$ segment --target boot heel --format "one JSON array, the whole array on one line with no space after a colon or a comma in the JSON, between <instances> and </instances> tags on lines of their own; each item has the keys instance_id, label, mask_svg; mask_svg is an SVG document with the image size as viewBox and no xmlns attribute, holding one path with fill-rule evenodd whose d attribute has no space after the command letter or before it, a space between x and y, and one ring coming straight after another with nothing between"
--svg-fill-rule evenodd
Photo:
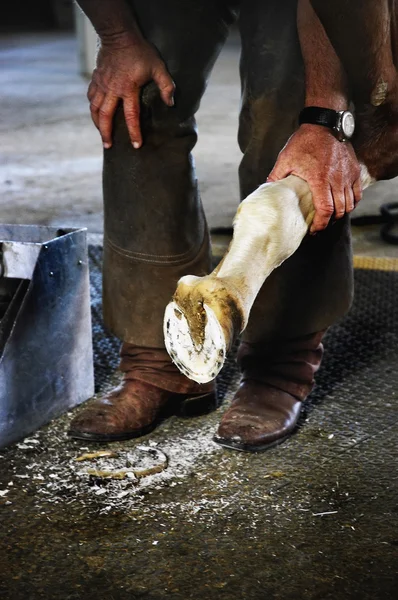
<instances>
[{"instance_id":1,"label":"boot heel","mask_svg":"<svg viewBox=\"0 0 398 600\"><path fill-rule=\"evenodd\" d=\"M193 396L185 399L179 403L178 410L178 415L182 417L192 417L207 414L216 410L221 403L218 399L216 391L199 396Z\"/></svg>"}]
</instances>

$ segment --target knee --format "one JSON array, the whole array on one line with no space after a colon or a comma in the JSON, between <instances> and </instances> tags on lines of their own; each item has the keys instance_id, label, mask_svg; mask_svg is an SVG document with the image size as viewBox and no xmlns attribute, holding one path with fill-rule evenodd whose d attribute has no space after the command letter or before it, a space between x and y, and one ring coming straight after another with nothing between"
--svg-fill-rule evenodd
<instances>
[{"instance_id":1,"label":"knee","mask_svg":"<svg viewBox=\"0 0 398 600\"><path fill-rule=\"evenodd\" d=\"M191 150L197 141L196 123L192 112L188 110L184 103L180 103L176 102L175 106L169 107L163 102L158 89L153 82L143 88L142 96L140 106L140 125L143 138L145 144L150 144L156 148L173 139L180 138L182 145L188 144L188 150ZM120 146L131 145L129 134L127 128L122 101L118 107L114 119L113 132L114 142Z\"/></svg>"}]
</instances>

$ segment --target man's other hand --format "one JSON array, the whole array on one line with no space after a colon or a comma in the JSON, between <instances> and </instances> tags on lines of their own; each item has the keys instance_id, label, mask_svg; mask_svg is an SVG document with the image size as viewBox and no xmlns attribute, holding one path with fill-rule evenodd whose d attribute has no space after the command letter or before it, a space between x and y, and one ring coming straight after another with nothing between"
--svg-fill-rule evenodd
<instances>
[{"instance_id":1,"label":"man's other hand","mask_svg":"<svg viewBox=\"0 0 398 600\"><path fill-rule=\"evenodd\" d=\"M92 119L99 131L105 148L110 148L112 144L112 134L113 118L119 102L123 102L124 114L132 145L136 148L142 147L142 136L140 126L140 92L142 87L151 81L155 82L159 89L162 100L169 106L173 106L175 85L163 62L154 47L142 38L131 38L127 36L101 45L97 59L97 66L93 73L87 96L89 100Z\"/></svg>"},{"instance_id":2,"label":"man's other hand","mask_svg":"<svg viewBox=\"0 0 398 600\"><path fill-rule=\"evenodd\" d=\"M307 181L312 192L315 211L315 216L309 233L315 233L327 227L331 218L339 219L353 210L363 195L360 180L360 167L351 143L338 141L331 131L318 125L303 124L290 138L280 153L273 169L269 176L267 181L277 181L291 174L296 175Z\"/></svg>"}]
</instances>

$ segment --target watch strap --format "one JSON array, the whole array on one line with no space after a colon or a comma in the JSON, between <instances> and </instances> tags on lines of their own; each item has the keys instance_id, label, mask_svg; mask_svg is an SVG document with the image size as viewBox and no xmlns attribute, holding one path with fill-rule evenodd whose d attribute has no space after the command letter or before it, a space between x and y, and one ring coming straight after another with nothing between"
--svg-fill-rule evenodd
<instances>
[{"instance_id":1,"label":"watch strap","mask_svg":"<svg viewBox=\"0 0 398 600\"><path fill-rule=\"evenodd\" d=\"M306 123L320 125L327 127L331 129L335 128L337 123L337 117L338 113L334 110L325 108L310 106L312 107L305 107L301 112L299 116L299 125Z\"/></svg>"}]
</instances>

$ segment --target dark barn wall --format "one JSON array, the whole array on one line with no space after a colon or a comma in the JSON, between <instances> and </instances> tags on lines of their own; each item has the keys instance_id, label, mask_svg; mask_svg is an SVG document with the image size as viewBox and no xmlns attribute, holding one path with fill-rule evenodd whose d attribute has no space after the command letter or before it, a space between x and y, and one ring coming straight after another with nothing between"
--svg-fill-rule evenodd
<instances>
[{"instance_id":1,"label":"dark barn wall","mask_svg":"<svg viewBox=\"0 0 398 600\"><path fill-rule=\"evenodd\" d=\"M6 0L5 7L3 8L2 17L0 21L0 32L24 30L53 29L71 27L73 22L73 0Z\"/></svg>"}]
</instances>

